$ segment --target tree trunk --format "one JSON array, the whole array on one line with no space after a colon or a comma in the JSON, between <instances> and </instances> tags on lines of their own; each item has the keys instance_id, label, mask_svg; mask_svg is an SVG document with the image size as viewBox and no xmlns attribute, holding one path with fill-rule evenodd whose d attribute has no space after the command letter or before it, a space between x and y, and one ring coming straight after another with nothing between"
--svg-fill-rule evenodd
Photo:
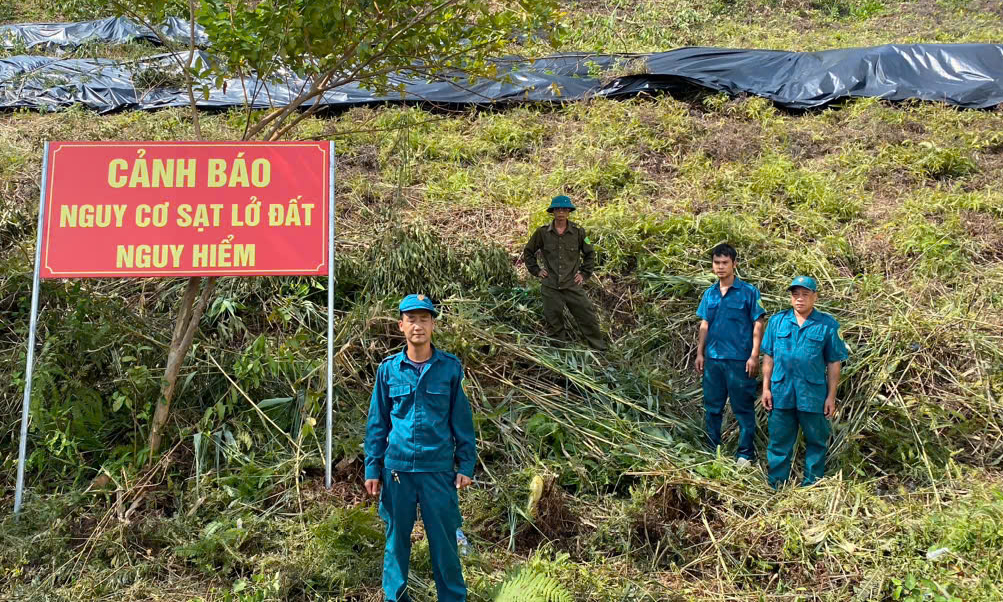
<instances>
[{"instance_id":1,"label":"tree trunk","mask_svg":"<svg viewBox=\"0 0 1003 602\"><path fill-rule=\"evenodd\" d=\"M156 406L152 421L149 440L150 464L156 455L162 442L164 428L166 424L179 373L186 355L190 349L201 318L207 305L216 281L215 277L208 278L197 303L195 301L202 278L193 276L188 281L173 334L164 379L163 393Z\"/></svg>"}]
</instances>

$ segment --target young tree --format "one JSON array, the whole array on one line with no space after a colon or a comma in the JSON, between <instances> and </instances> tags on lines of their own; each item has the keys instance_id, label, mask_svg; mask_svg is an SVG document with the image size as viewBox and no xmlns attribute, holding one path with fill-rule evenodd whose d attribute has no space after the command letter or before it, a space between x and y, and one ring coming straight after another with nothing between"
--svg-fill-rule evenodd
<instances>
[{"instance_id":1,"label":"young tree","mask_svg":"<svg viewBox=\"0 0 1003 602\"><path fill-rule=\"evenodd\" d=\"M200 2L179 0L98 0L116 12L133 17L160 34L156 26L167 13L186 7L192 31L187 52L172 55L185 76L196 137L202 139L198 118L197 95L206 82L214 81L219 85L227 77L272 79L289 70L306 77L308 83L286 103L263 112L247 110L243 139L278 140L288 135L298 123L319 109L322 95L350 83L384 94L403 87L390 79L393 74L461 82L497 75L491 58L505 54L517 39L527 35L541 36L555 47L561 36L558 0L204 0ZM191 278L184 294L173 335L161 396L152 419L149 443L151 460L160 447L178 376L212 293L216 279ZM196 64L195 23L205 27L214 61Z\"/></svg>"},{"instance_id":2,"label":"young tree","mask_svg":"<svg viewBox=\"0 0 1003 602\"><path fill-rule=\"evenodd\" d=\"M310 78L310 84L285 106L277 107L247 125L246 138L280 139L320 105L315 103L305 112L295 113L305 104L344 84L355 83L373 91L388 92L394 88L389 79L393 73L432 78L448 78L458 81L480 77L495 77L497 68L489 59L504 54L514 40L523 35L543 33L554 44L559 37L557 0L359 0L353 1L305 0L275 0L251 1L203 0L197 20L206 28L214 53L226 61L217 65L215 75L252 72L267 79L285 68Z\"/></svg>"}]
</instances>

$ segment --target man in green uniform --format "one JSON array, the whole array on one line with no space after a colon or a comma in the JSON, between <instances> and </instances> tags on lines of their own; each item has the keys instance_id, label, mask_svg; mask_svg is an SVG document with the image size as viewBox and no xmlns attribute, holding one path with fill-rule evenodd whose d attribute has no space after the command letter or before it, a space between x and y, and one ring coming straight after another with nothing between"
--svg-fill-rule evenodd
<instances>
[{"instance_id":1,"label":"man in green uniform","mask_svg":"<svg viewBox=\"0 0 1003 602\"><path fill-rule=\"evenodd\" d=\"M471 408L462 388L463 368L458 358L434 347L430 342L438 311L425 295L408 295L399 304L400 320L398 325L406 340L405 349L385 359L378 368L371 399L365 441L365 487L370 496L380 494L379 512L386 524L386 541L383 576L383 589L387 602L404 602L410 599L406 593L411 545L411 535L419 505L428 543L439 602L461 602L466 600L467 592L462 575L456 539L461 523L457 491L471 484L476 460L476 447Z\"/></svg>"},{"instance_id":2,"label":"man in green uniform","mask_svg":"<svg viewBox=\"0 0 1003 602\"><path fill-rule=\"evenodd\" d=\"M830 432L829 420L835 413L837 387L840 375L841 363L847 359L848 351L838 332L840 326L833 316L813 309L817 298L817 282L812 278L798 275L789 286L792 308L770 318L762 343L763 361L763 379L762 400L765 409L769 412L768 477L771 486L777 488L789 479L795 441L800 427L805 443L805 465L803 486L812 484L823 476Z\"/></svg>"},{"instance_id":3,"label":"man in green uniform","mask_svg":"<svg viewBox=\"0 0 1003 602\"><path fill-rule=\"evenodd\" d=\"M582 227L568 219L570 213L576 209L570 198L562 195L553 198L547 211L553 215L553 220L535 231L523 251L523 259L531 275L541 279L545 319L554 338L566 342L569 337L563 314L566 305L591 346L597 350L607 349L607 342L601 331L594 309L582 286L583 282L592 276L594 268L594 250ZM537 252L542 252L543 268L537 263Z\"/></svg>"},{"instance_id":4,"label":"man in green uniform","mask_svg":"<svg viewBox=\"0 0 1003 602\"><path fill-rule=\"evenodd\" d=\"M730 398L732 409L739 426L739 442L736 456L739 465L746 466L756 460L755 439L756 426L755 405L756 382L765 311L762 305L759 289L735 276L737 253L729 244L719 244L711 250L712 269L719 280L704 292L696 314L701 318L695 367L702 375L706 435L709 446L716 451L721 442L722 415L726 401Z\"/></svg>"}]
</instances>

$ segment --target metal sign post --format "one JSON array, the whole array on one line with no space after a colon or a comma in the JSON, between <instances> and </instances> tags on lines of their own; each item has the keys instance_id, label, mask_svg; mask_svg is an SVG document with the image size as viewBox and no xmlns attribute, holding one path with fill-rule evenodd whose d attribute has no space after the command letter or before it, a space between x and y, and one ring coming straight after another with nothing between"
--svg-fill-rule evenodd
<instances>
[{"instance_id":1,"label":"metal sign post","mask_svg":"<svg viewBox=\"0 0 1003 602\"><path fill-rule=\"evenodd\" d=\"M30 417L30 401L34 363L34 351L37 326L38 303L40 284L40 258L43 236L43 218L45 211L49 148L49 142L44 143L42 171L40 189L40 199L32 292L31 311L25 377L25 387L23 403L15 495L14 514L18 516L22 504L29 415Z\"/></svg>"},{"instance_id":2,"label":"metal sign post","mask_svg":"<svg viewBox=\"0 0 1003 602\"><path fill-rule=\"evenodd\" d=\"M333 376L334 318L333 314L335 279L334 257L335 233L335 172L336 168L335 145L333 139L330 143L329 180L329 205L328 284L328 325L327 348L327 385L326 418L325 480L325 488L331 488L332 482L332 450L333 406Z\"/></svg>"}]
</instances>

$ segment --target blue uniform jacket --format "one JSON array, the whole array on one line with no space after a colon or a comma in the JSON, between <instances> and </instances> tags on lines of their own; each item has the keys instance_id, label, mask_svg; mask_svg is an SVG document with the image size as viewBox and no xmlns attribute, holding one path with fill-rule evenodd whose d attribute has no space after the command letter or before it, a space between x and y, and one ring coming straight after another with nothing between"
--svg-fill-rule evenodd
<instances>
[{"instance_id":1,"label":"blue uniform jacket","mask_svg":"<svg viewBox=\"0 0 1003 602\"><path fill-rule=\"evenodd\" d=\"M826 368L829 363L846 361L849 353L838 332L840 326L837 320L829 314L815 310L809 315L802 326L798 325L793 308L772 316L766 328L761 346L763 353L772 357L774 364L770 386L775 409L796 409L807 412L822 412L828 391Z\"/></svg>"},{"instance_id":2,"label":"blue uniform jacket","mask_svg":"<svg viewBox=\"0 0 1003 602\"><path fill-rule=\"evenodd\" d=\"M471 408L461 385L464 375L460 360L456 356L433 348L433 353L422 374L405 360L405 350L384 359L379 368L371 398L364 446L366 479L379 479L383 468L405 472L446 472L455 470L472 478L476 460L476 447Z\"/></svg>"},{"instance_id":3,"label":"blue uniform jacket","mask_svg":"<svg viewBox=\"0 0 1003 602\"><path fill-rule=\"evenodd\" d=\"M719 283L716 282L704 292L697 310L697 316L709 323L709 327L706 342L706 357L711 359L734 360L748 360L752 351L754 323L766 313L762 306L760 292L756 287L737 278L722 298Z\"/></svg>"}]
</instances>

